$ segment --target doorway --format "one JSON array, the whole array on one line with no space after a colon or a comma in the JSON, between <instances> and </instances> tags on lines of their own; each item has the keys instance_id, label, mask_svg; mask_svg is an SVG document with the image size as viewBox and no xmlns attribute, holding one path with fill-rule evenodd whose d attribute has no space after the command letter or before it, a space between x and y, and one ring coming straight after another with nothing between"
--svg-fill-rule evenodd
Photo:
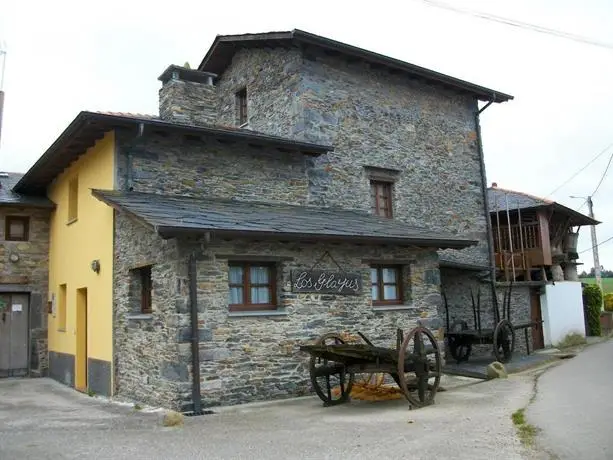
<instances>
[{"instance_id":1,"label":"doorway","mask_svg":"<svg viewBox=\"0 0 613 460\"><path fill-rule=\"evenodd\" d=\"M532 327L532 346L534 350L536 350L544 348L544 342L543 329L541 309L540 296L539 290L530 290L531 304L531 320L536 322L537 324Z\"/></svg>"},{"instance_id":2,"label":"doorway","mask_svg":"<svg viewBox=\"0 0 613 460\"><path fill-rule=\"evenodd\" d=\"M80 391L86 392L88 388L88 367L87 363L88 355L88 349L87 344L88 340L87 327L87 288L79 288L76 293L76 332L75 383L75 388Z\"/></svg>"},{"instance_id":3,"label":"doorway","mask_svg":"<svg viewBox=\"0 0 613 460\"><path fill-rule=\"evenodd\" d=\"M0 294L0 377L18 377L27 376L29 372L29 294L19 293L13 294Z\"/></svg>"}]
</instances>

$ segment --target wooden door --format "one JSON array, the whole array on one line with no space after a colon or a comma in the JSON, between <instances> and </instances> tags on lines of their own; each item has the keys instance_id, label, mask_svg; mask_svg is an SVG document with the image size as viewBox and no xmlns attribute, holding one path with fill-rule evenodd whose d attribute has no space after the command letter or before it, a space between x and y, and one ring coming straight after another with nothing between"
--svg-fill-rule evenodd
<instances>
[{"instance_id":1,"label":"wooden door","mask_svg":"<svg viewBox=\"0 0 613 460\"><path fill-rule=\"evenodd\" d=\"M87 344L88 340L87 333L87 288L77 289L76 296L76 333L75 386L76 389L83 392L87 391L88 387L88 348Z\"/></svg>"},{"instance_id":2,"label":"wooden door","mask_svg":"<svg viewBox=\"0 0 613 460\"><path fill-rule=\"evenodd\" d=\"M531 320L537 322L537 325L532 327L532 346L534 350L536 350L544 348L544 341L542 320L540 298L540 293L536 290L531 290Z\"/></svg>"}]
</instances>

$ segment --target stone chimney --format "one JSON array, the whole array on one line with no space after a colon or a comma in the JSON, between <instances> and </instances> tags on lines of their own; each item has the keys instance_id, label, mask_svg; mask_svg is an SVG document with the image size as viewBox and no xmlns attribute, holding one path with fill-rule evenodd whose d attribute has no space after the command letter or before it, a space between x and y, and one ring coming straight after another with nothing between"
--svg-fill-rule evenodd
<instances>
[{"instance_id":1,"label":"stone chimney","mask_svg":"<svg viewBox=\"0 0 613 460\"><path fill-rule=\"evenodd\" d=\"M162 82L162 87L159 92L159 115L162 120L195 125L210 125L215 124L217 117L217 90L213 83L216 74L200 71L174 65L170 65L158 79Z\"/></svg>"}]
</instances>

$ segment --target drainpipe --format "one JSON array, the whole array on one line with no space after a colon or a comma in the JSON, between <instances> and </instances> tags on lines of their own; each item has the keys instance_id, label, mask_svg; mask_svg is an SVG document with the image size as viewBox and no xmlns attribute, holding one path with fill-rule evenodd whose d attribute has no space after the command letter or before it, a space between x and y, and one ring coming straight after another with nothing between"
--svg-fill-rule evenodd
<instances>
[{"instance_id":1,"label":"drainpipe","mask_svg":"<svg viewBox=\"0 0 613 460\"><path fill-rule=\"evenodd\" d=\"M193 415L200 415L202 411L201 404L200 379L199 341L198 320L197 287L197 271L196 254L194 250L189 256L188 267L189 289L190 313L191 324L192 364L192 389Z\"/></svg>"},{"instance_id":2,"label":"drainpipe","mask_svg":"<svg viewBox=\"0 0 613 460\"><path fill-rule=\"evenodd\" d=\"M484 199L484 210L486 221L487 242L488 244L490 268L492 302L496 302L495 304L497 310L497 297L495 285L496 274L493 235L488 199L487 188L485 165L480 124L480 119L479 115L494 102L494 98L482 108L475 111L475 122L477 139L477 143L480 162L481 186Z\"/></svg>"}]
</instances>

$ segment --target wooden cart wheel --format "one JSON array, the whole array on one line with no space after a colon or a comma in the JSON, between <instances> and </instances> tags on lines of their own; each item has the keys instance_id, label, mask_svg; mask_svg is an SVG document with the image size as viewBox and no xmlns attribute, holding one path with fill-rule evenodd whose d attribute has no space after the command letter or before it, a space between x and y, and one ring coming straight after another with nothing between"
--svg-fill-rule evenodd
<instances>
[{"instance_id":1,"label":"wooden cart wheel","mask_svg":"<svg viewBox=\"0 0 613 460\"><path fill-rule=\"evenodd\" d=\"M511 323L508 319L502 319L496 326L493 335L493 341L494 353L498 362L505 363L511 360L515 344L515 331Z\"/></svg>"},{"instance_id":2,"label":"wooden cart wheel","mask_svg":"<svg viewBox=\"0 0 613 460\"><path fill-rule=\"evenodd\" d=\"M452 335L448 335L447 340L450 353L452 357L458 364L464 361L468 361L472 348L472 343L464 341L462 337ZM450 332L457 332L469 329L466 321L462 320L456 320L450 327Z\"/></svg>"},{"instance_id":3,"label":"wooden cart wheel","mask_svg":"<svg viewBox=\"0 0 613 460\"><path fill-rule=\"evenodd\" d=\"M437 341L431 332L426 327L418 326L412 330L405 336L398 353L398 384L412 407L420 407L433 404L436 392L439 385L442 373L442 366L441 355ZM412 395L410 391L417 391L417 396Z\"/></svg>"},{"instance_id":4,"label":"wooden cart wheel","mask_svg":"<svg viewBox=\"0 0 613 460\"><path fill-rule=\"evenodd\" d=\"M331 361L311 355L309 368L311 380L313 388L320 399L324 402L324 406L329 406L346 402L348 401L354 379L354 374L346 372L345 365L340 362ZM343 344L346 342L336 333L328 333L323 335L316 341L315 345L333 345Z\"/></svg>"}]
</instances>

